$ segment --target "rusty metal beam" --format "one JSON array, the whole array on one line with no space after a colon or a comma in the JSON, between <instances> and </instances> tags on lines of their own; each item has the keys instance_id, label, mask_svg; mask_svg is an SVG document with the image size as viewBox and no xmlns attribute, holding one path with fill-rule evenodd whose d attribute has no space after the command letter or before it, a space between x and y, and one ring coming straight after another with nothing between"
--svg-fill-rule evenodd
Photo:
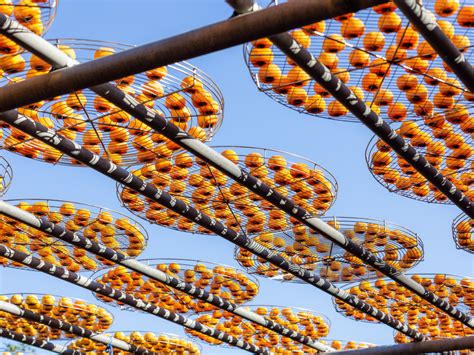
<instances>
[{"instance_id":1,"label":"rusty metal beam","mask_svg":"<svg viewBox=\"0 0 474 355\"><path fill-rule=\"evenodd\" d=\"M207 54L264 37L348 13L357 11L387 2L387 0L299 0L289 2L244 16L239 16L175 36L158 41L66 69L59 70L4 87L0 88L0 112L6 111L44 100L53 97L73 92L159 67ZM5 24L0 23L1 28Z\"/></svg>"}]
</instances>

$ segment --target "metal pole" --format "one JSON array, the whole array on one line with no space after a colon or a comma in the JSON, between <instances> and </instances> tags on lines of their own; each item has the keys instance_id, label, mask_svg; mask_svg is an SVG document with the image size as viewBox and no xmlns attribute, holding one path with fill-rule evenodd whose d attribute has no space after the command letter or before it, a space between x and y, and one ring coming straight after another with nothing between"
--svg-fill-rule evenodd
<instances>
[{"instance_id":1,"label":"metal pole","mask_svg":"<svg viewBox=\"0 0 474 355\"><path fill-rule=\"evenodd\" d=\"M383 355L409 354L432 353L439 353L458 350L474 349L474 336L467 336L453 339L444 339L420 342L414 343L379 346L365 349L345 351L341 351L334 353L340 355L368 355L372 354Z\"/></svg>"},{"instance_id":2,"label":"metal pole","mask_svg":"<svg viewBox=\"0 0 474 355\"><path fill-rule=\"evenodd\" d=\"M6 312L21 318L29 320L33 322L43 324L51 328L58 329L71 334L84 338L88 338L106 345L111 345L116 348L129 352L140 354L157 354L146 349L127 343L124 341L102 334L96 334L90 330L49 317L45 315L39 314L26 309L21 308L13 304L4 301L0 301L0 311Z\"/></svg>"},{"instance_id":3,"label":"metal pole","mask_svg":"<svg viewBox=\"0 0 474 355\"><path fill-rule=\"evenodd\" d=\"M209 230L234 244L247 250L302 280L378 320L383 323L418 341L425 340L424 335L402 323L390 315L382 312L376 308L337 287L330 282L296 264L290 262L271 250L262 246L246 236L230 228L199 210L133 175L127 170L117 166L110 161L95 154L63 136L39 123L27 117L19 115L17 111L0 112L0 119L5 122L69 156L131 189Z\"/></svg>"},{"instance_id":4,"label":"metal pole","mask_svg":"<svg viewBox=\"0 0 474 355\"><path fill-rule=\"evenodd\" d=\"M274 44L315 80L378 136L388 144L401 156L467 214L474 219L474 212L471 201L410 145L361 100L335 75L287 33L282 33L268 37ZM324 231L323 235L346 250L355 255L368 264L421 297L425 300L470 328L474 328L474 318L457 309L441 299L435 294L371 253L361 246L355 243L339 232L290 202L290 206L285 204L283 209L291 211L293 216L311 228ZM254 0L230 0L230 4L244 3L247 8L249 3ZM248 181L255 186L254 181Z\"/></svg>"},{"instance_id":5,"label":"metal pole","mask_svg":"<svg viewBox=\"0 0 474 355\"><path fill-rule=\"evenodd\" d=\"M431 183L452 201L459 208L472 218L474 218L474 209L469 198L450 181L443 176L439 171L426 160L424 156L420 155L414 147L405 140L398 134L347 87L337 76L333 74L308 51L304 48L287 33L268 37L272 42L290 58L294 61L306 72L343 105L357 118L393 149L397 154L403 158Z\"/></svg>"},{"instance_id":6,"label":"metal pole","mask_svg":"<svg viewBox=\"0 0 474 355\"><path fill-rule=\"evenodd\" d=\"M86 355L81 352L68 349L63 346L58 345L52 343L45 340L42 340L29 336L2 328L0 328L0 337L22 343L31 346L52 352L60 354L75 355Z\"/></svg>"},{"instance_id":7,"label":"metal pole","mask_svg":"<svg viewBox=\"0 0 474 355\"><path fill-rule=\"evenodd\" d=\"M167 65L220 50L315 22L357 11L387 2L387 0L321 0L317 1L309 0L299 0L290 2L241 17L236 17L204 27L179 35L141 46L67 69L59 70L15 84L0 88L0 112L20 107L46 99L73 92L159 67Z\"/></svg>"},{"instance_id":8,"label":"metal pole","mask_svg":"<svg viewBox=\"0 0 474 355\"><path fill-rule=\"evenodd\" d=\"M70 231L45 219L41 219L30 213L0 200L0 213L56 238L71 244L119 265L125 266L129 269L147 276L170 287L206 302L226 311L246 319L279 334L292 339L300 343L320 351L335 351L330 346L315 341L310 338L250 311L240 307L205 290L197 287L180 279L176 278L150 266L128 257L120 252Z\"/></svg>"},{"instance_id":9,"label":"metal pole","mask_svg":"<svg viewBox=\"0 0 474 355\"><path fill-rule=\"evenodd\" d=\"M139 103L132 97L124 93L111 84L103 84L90 89L133 116L179 145L218 169L225 174L298 220L310 228L316 230L325 237L356 256L377 270L408 288L429 302L470 327L474 325L474 320L469 324L470 318L450 305L441 301L432 293L419 284L402 274L382 259L377 257L336 230L297 205L293 201L282 195L236 165L203 143L188 134L169 122L154 111ZM5 17L0 17L0 22L9 20L10 26L3 26L0 32L52 65L57 68L75 64L69 57L54 46L16 22ZM231 3L245 9L251 9L256 7L254 0L230 0Z\"/></svg>"},{"instance_id":10,"label":"metal pole","mask_svg":"<svg viewBox=\"0 0 474 355\"><path fill-rule=\"evenodd\" d=\"M474 217L474 209L469 198L450 181L446 178L433 166L409 143L398 134L362 100L355 95L344 83L325 66L295 40L287 33L281 34L268 37L275 45L315 80L326 90L381 139L386 143L400 156L404 159L458 207L473 219Z\"/></svg>"},{"instance_id":11,"label":"metal pole","mask_svg":"<svg viewBox=\"0 0 474 355\"><path fill-rule=\"evenodd\" d=\"M215 329L210 328L202 324L171 311L153 305L121 291L101 284L86 277L70 271L65 268L53 265L29 254L12 249L0 243L0 256L19 263L23 265L86 289L121 302L134 308L156 316L193 330L249 352L269 354L267 351Z\"/></svg>"},{"instance_id":12,"label":"metal pole","mask_svg":"<svg viewBox=\"0 0 474 355\"><path fill-rule=\"evenodd\" d=\"M456 75L464 84L468 90L474 93L474 68L455 45L451 41L437 23L434 14L423 6L421 2L416 0L394 0L394 2L403 13L420 33L433 49L439 54L442 59L452 70Z\"/></svg>"}]
</instances>

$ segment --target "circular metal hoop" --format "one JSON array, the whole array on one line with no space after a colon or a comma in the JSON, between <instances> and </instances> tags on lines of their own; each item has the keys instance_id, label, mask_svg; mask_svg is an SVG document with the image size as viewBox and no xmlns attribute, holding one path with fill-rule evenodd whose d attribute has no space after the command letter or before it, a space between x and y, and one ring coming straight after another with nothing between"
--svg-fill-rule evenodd
<instances>
[{"instance_id":1,"label":"circular metal hoop","mask_svg":"<svg viewBox=\"0 0 474 355\"><path fill-rule=\"evenodd\" d=\"M33 104L26 108L20 109L20 113L56 130L61 134L75 141L98 155L103 156L119 165L125 166L154 161L160 157L166 157L182 148L99 96L89 89ZM118 80L114 83L117 87L148 107L154 109L159 115L202 141L209 141L221 126L223 118L224 99L216 84L205 73L186 62L182 62ZM3 139L0 144L3 148L27 157L55 164L70 165L80 165L80 163L45 144L7 126L3 125ZM82 62L88 61L132 48L133 46L110 42L75 39L57 39L49 41L70 56ZM4 77L0 79L0 85L4 85L30 77L45 74L51 70L51 66L35 56L25 53L20 55L4 57L3 62Z\"/></svg>"},{"instance_id":2,"label":"circular metal hoop","mask_svg":"<svg viewBox=\"0 0 474 355\"><path fill-rule=\"evenodd\" d=\"M430 108L435 113L444 114L448 106L464 100L472 115L474 98L445 66L437 54L410 26L405 16L398 10L394 4L390 3L314 24L290 32L296 40L324 64L374 110L385 120L399 120L408 117L412 119L419 118ZM266 38L244 45L244 58L250 74L258 89L275 101L300 113L327 119L350 122L359 122L346 108L333 99L331 95L299 68ZM442 22L442 26L457 46L463 51L466 58L472 58L472 46L473 30L470 23L461 25L457 20L463 8L474 4L473 0L462 0L456 9L449 13L443 11L434 0L423 1L424 6L436 14ZM438 94L438 87L442 87L442 93Z\"/></svg>"},{"instance_id":3,"label":"circular metal hoop","mask_svg":"<svg viewBox=\"0 0 474 355\"><path fill-rule=\"evenodd\" d=\"M398 286L395 282L388 278L373 278L345 285L344 290L359 297L364 297L365 301L369 302L378 308L385 311L401 321L416 329L430 338L435 339L442 337L448 337L463 336L473 334L471 329L454 320L402 286ZM441 273L442 274L410 274L411 277L436 294L441 298L454 305L461 311L471 314L474 309L474 303L471 296L474 288L474 282L472 278ZM347 317L366 322L378 322L378 321L336 300L332 300L337 311ZM408 342L403 334L395 333L396 342Z\"/></svg>"},{"instance_id":4,"label":"circular metal hoop","mask_svg":"<svg viewBox=\"0 0 474 355\"><path fill-rule=\"evenodd\" d=\"M473 153L474 116L467 117L462 113L452 119L468 118L464 121L448 122L441 116L427 117L424 121L404 121L397 129L420 153L448 179L450 180L470 198L474 199L474 190L472 186L474 182L474 175L472 171L474 166ZM400 157L386 144L375 136L370 141L366 149L365 156L368 168L376 180L389 191L413 199L429 203L446 204L453 204L448 198L433 186L422 176L413 169L404 159Z\"/></svg>"},{"instance_id":5,"label":"circular metal hoop","mask_svg":"<svg viewBox=\"0 0 474 355\"><path fill-rule=\"evenodd\" d=\"M160 160L153 164L148 164L132 172L133 173L178 198L189 201L202 211L218 219L229 227L251 235L267 232L290 230L295 222L286 214L229 178L214 168L187 154L180 154L165 160ZM325 213L335 201L338 187L335 178L326 170L314 162L296 155L272 149L238 146L218 146L213 148L230 159L244 170L258 177L281 193L291 198L299 205L315 215ZM117 194L123 206L132 213L150 222L173 229L198 234L210 234L204 228L140 196L135 192L117 184Z\"/></svg>"},{"instance_id":6,"label":"circular metal hoop","mask_svg":"<svg viewBox=\"0 0 474 355\"><path fill-rule=\"evenodd\" d=\"M257 294L259 289L259 283L254 276L246 275L244 271L229 266L197 260L160 258L161 259L148 259L139 261L156 268L171 276L182 280L236 304L240 304L251 301ZM135 297L143 300L162 308L182 314L187 314L207 312L217 308L201 300L195 299L184 293L136 272L129 272L125 267L115 267L99 271L93 276L96 281L131 294ZM94 295L100 300L116 307L130 311L135 311L135 309L103 296Z\"/></svg>"},{"instance_id":7,"label":"circular metal hoop","mask_svg":"<svg viewBox=\"0 0 474 355\"><path fill-rule=\"evenodd\" d=\"M19 307L72 324L100 333L109 329L113 322L113 315L103 308L80 299L48 294L10 293L12 294L0 294L0 300L14 304ZM38 337L42 339L59 340L69 339L76 336L74 335L17 317L5 312L0 312L0 323L2 328L17 331L21 329L25 335ZM29 329L26 330L25 322Z\"/></svg>"},{"instance_id":8,"label":"circular metal hoop","mask_svg":"<svg viewBox=\"0 0 474 355\"><path fill-rule=\"evenodd\" d=\"M273 233L263 233L252 239L260 244L272 250L302 267L330 280L334 283L344 283L375 276L377 271L366 265L359 259L348 253L344 249L328 240L318 233L302 225L294 227L291 231ZM424 254L422 241L417 234L404 227L389 222L364 218L348 217L325 217L320 218L325 222L334 227L353 241L359 243L378 257L400 270L407 270L416 266L423 258ZM235 247L234 256L238 263L250 273L270 278L276 281L301 283L302 281L290 274L240 248Z\"/></svg>"},{"instance_id":9,"label":"circular metal hoop","mask_svg":"<svg viewBox=\"0 0 474 355\"><path fill-rule=\"evenodd\" d=\"M202 353L202 348L200 344L192 342L184 337L169 333L159 333L139 331L116 331L114 332L107 332L106 334L134 345L139 346L153 352L160 354L167 354L178 353L185 355L198 355ZM70 349L81 351L83 352L108 353L104 344L96 342L90 339L81 338L70 342L66 345Z\"/></svg>"},{"instance_id":10,"label":"circular metal hoop","mask_svg":"<svg viewBox=\"0 0 474 355\"><path fill-rule=\"evenodd\" d=\"M316 350L300 344L267 329L256 325L238 316L226 312L217 311L194 316L193 319L212 328L221 327L225 332L254 343L258 346L266 349L271 352L292 351L299 354L302 350L305 354L311 354L316 353ZM325 315L307 309L292 307L286 307L271 305L248 305L246 308L285 326L290 326L298 332L308 336L315 340L328 335L330 327L330 321ZM228 345L199 333L186 329L185 332L189 337L196 338L200 341L208 345L217 345L227 347Z\"/></svg>"},{"instance_id":11,"label":"circular metal hoop","mask_svg":"<svg viewBox=\"0 0 474 355\"><path fill-rule=\"evenodd\" d=\"M31 213L40 218L44 218L84 237L94 240L131 257L139 256L145 248L148 238L148 234L141 224L121 213L101 207L69 201L50 199L17 199L5 201ZM66 267L69 271L80 272L95 271L106 266L110 266L111 262L91 254L83 249L76 248L70 244L49 236L42 232L10 218L0 215L1 243L18 250L31 254L55 265ZM25 268L22 264L12 262L5 258L0 258L0 263L6 267Z\"/></svg>"},{"instance_id":12,"label":"circular metal hoop","mask_svg":"<svg viewBox=\"0 0 474 355\"><path fill-rule=\"evenodd\" d=\"M13 170L11 166L8 162L7 160L0 156L0 196L4 196L5 194L8 190L11 184L13 177Z\"/></svg>"},{"instance_id":13,"label":"circular metal hoop","mask_svg":"<svg viewBox=\"0 0 474 355\"><path fill-rule=\"evenodd\" d=\"M459 214L454 220L452 226L453 239L454 239L457 249L461 249L470 253L474 253L474 241L472 237L473 233L474 225L474 220L470 218L464 214Z\"/></svg>"}]
</instances>

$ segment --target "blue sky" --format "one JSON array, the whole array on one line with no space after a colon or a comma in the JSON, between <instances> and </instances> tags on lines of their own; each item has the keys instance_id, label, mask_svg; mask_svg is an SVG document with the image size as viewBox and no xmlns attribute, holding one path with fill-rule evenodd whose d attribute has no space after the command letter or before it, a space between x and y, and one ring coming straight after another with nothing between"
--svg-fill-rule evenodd
<instances>
[{"instance_id":1,"label":"blue sky","mask_svg":"<svg viewBox=\"0 0 474 355\"><path fill-rule=\"evenodd\" d=\"M303 115L279 105L257 90L249 75L239 46L189 61L211 76L223 92L225 100L224 123L210 145L245 145L279 149L307 157L329 170L339 182L339 193L336 202L326 215L365 217L388 220L413 230L423 239L426 259L415 268L414 272L442 272L470 276L474 274L471 254L455 249L451 234L451 222L461 212L453 206L429 204L408 199L389 192L375 181L366 165L364 153L372 134L365 126L352 123L337 122ZM99 0L61 0L56 19L45 38L79 38L112 41L138 45L160 39L227 18L232 12L223 0L178 1L158 0ZM87 168L53 166L4 152L4 156L13 165L14 175L12 186L5 198L51 198L69 200L103 206L129 214L120 206L115 194L115 183ZM319 290L306 285L280 283L259 278L261 289L253 303L291 306L307 308L326 314L332 320L330 338L352 339L382 344L393 343L392 331L389 327L358 322L342 317L334 311L330 297ZM145 258L168 257L200 259L236 266L233 256L233 245L215 236L196 236L173 231L143 222L150 235L148 249L141 255ZM10 269L0 269L0 293L24 292L61 294L96 301L90 293L42 274ZM146 330L184 334L178 326L146 314L130 313L111 308L115 316L114 330ZM232 354L240 351L215 347L203 346L204 354Z\"/></svg>"}]
</instances>

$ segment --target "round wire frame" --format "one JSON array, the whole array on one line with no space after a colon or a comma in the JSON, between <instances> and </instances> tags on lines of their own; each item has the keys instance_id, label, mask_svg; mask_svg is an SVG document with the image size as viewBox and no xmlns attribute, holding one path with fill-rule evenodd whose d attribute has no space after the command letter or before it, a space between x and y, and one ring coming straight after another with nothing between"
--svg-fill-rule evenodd
<instances>
[{"instance_id":1,"label":"round wire frame","mask_svg":"<svg viewBox=\"0 0 474 355\"><path fill-rule=\"evenodd\" d=\"M20 109L20 113L35 120L84 146L98 155L105 157L118 165L125 166L154 161L160 157L166 157L182 148L97 95L88 88L78 92L53 98ZM114 85L148 107L153 108L159 115L202 141L209 141L220 127L223 119L224 100L222 94L210 77L200 70L186 62L182 62L117 80ZM81 163L65 155L51 147L5 124L1 144L3 148L27 157L61 165L81 165ZM132 48L133 46L110 42L76 39L56 39L49 42L82 62ZM6 57L3 61L4 76L0 80L2 86L27 78L48 73L52 67L28 52L21 55Z\"/></svg>"},{"instance_id":2,"label":"round wire frame","mask_svg":"<svg viewBox=\"0 0 474 355\"><path fill-rule=\"evenodd\" d=\"M373 278L345 285L342 289L361 298L381 310L386 312L432 339L449 337L466 336L473 334L472 330L461 323L452 319L447 315L402 286L398 286L395 282L388 278L377 279ZM417 277L420 283L439 297L467 314L472 314L474 310L474 303L472 299L474 287L474 282L472 278L441 273L442 274L409 274L412 278ZM364 314L337 300L332 301L337 312L347 317L357 320L366 322L377 323L376 319ZM403 334L395 332L395 342L408 342Z\"/></svg>"},{"instance_id":3,"label":"round wire frame","mask_svg":"<svg viewBox=\"0 0 474 355\"><path fill-rule=\"evenodd\" d=\"M184 355L199 355L202 351L202 347L200 344L192 342L188 339L171 333L155 333L151 331L119 331L111 332L109 331L105 334L127 342L128 343L141 347L158 354L171 354L178 353ZM67 346L70 349L77 350L83 352L93 352L100 355L108 355L109 352L106 345L87 338L79 338L68 343ZM131 339L132 336L134 340Z\"/></svg>"},{"instance_id":4,"label":"round wire frame","mask_svg":"<svg viewBox=\"0 0 474 355\"><path fill-rule=\"evenodd\" d=\"M243 233L253 235L264 232L271 232L288 230L298 223L286 214L214 168L197 158L187 155L175 155L169 159L157 161L156 164L148 164L132 172L134 174L175 196L191 203L205 213L219 220L230 228L237 229ZM226 151L233 150L233 161L245 171L254 175L313 214L318 215L325 213L332 205L336 198L338 186L334 176L316 163L300 156L277 150L262 148L239 146L215 146L216 150L227 156ZM117 183L117 194L122 205L135 215L150 222L173 229L198 234L212 234L208 230L141 196ZM282 160L275 160L281 156Z\"/></svg>"},{"instance_id":5,"label":"round wire frame","mask_svg":"<svg viewBox=\"0 0 474 355\"><path fill-rule=\"evenodd\" d=\"M5 195L5 194L8 190L11 184L13 177L13 170L11 166L6 159L0 156L0 197Z\"/></svg>"},{"instance_id":6,"label":"round wire frame","mask_svg":"<svg viewBox=\"0 0 474 355\"><path fill-rule=\"evenodd\" d=\"M468 216L462 213L455 218L453 222L452 227L453 238L455 242L456 248L466 251L470 253L474 253L474 241L472 237L473 233L474 225L474 220Z\"/></svg>"},{"instance_id":7,"label":"round wire frame","mask_svg":"<svg viewBox=\"0 0 474 355\"><path fill-rule=\"evenodd\" d=\"M69 231L100 243L133 258L141 254L147 245L148 234L141 224L121 213L105 208L87 204L53 199L15 199L5 201L29 212L40 218L45 218ZM30 254L54 265L64 267L71 271L78 272L91 272L113 264L109 261L74 246L59 239L49 236L45 233L3 215L0 218L0 243L17 250ZM0 257L0 265L15 268L26 268L22 264Z\"/></svg>"},{"instance_id":8,"label":"round wire frame","mask_svg":"<svg viewBox=\"0 0 474 355\"><path fill-rule=\"evenodd\" d=\"M87 329L100 333L109 329L113 322L113 315L103 308L86 301L80 299L49 294L35 293L10 293L6 294L0 294L0 300L14 304L19 307L46 316ZM37 337L41 339L56 340L74 339L75 335L37 323L10 314L6 312L0 311L0 327L14 331L20 331L25 335ZM34 297L34 301L27 302L27 298ZM51 299L45 300L46 296ZM25 331L27 326L29 331Z\"/></svg>"},{"instance_id":9,"label":"round wire frame","mask_svg":"<svg viewBox=\"0 0 474 355\"><path fill-rule=\"evenodd\" d=\"M11 1L3 1L0 5L0 12L10 17L40 36L47 32L55 18L59 0L28 1L22 0L13 0ZM23 48L13 42L2 35L0 35L0 55L9 55L22 52Z\"/></svg>"},{"instance_id":10,"label":"round wire frame","mask_svg":"<svg viewBox=\"0 0 474 355\"><path fill-rule=\"evenodd\" d=\"M217 296L239 305L250 301L257 295L259 288L258 280L254 276L248 275L243 271L233 267L200 260L160 258L143 260L139 261L156 268L171 276L192 284L197 288L203 289ZM137 298L162 308L182 314L196 314L216 310L215 306L198 299L192 298L188 295L139 273L128 271L124 266L101 270L93 276L96 281L132 295ZM136 311L136 309L107 297L96 294L96 298L113 306L130 311Z\"/></svg>"},{"instance_id":11,"label":"round wire frame","mask_svg":"<svg viewBox=\"0 0 474 355\"><path fill-rule=\"evenodd\" d=\"M464 85L460 83L430 46L411 28L407 19L393 4L385 5L360 11L355 14L325 21L290 32L303 45L335 74L376 112L380 111L380 117L388 121L397 116L395 108L403 106L406 117L417 118L422 111L420 99L417 94L423 95L431 108L435 102L434 113L445 113L446 105L461 102L464 98L472 113L474 97L465 90ZM326 119L350 122L360 122L305 73L299 70L291 60L267 39L244 45L244 58L250 74L258 89L275 101L298 112ZM472 59L472 45L470 41L474 36L472 27L462 27L457 20L459 10L448 16L438 16L442 23L443 28L451 28L453 33L449 35L468 60ZM455 93L442 101L437 89L441 82L444 88L452 88ZM400 89L407 75L410 75L411 84L410 91ZM460 0L458 9L474 4L473 0ZM425 7L433 12L435 1L430 0L422 2Z\"/></svg>"},{"instance_id":12,"label":"round wire frame","mask_svg":"<svg viewBox=\"0 0 474 355\"><path fill-rule=\"evenodd\" d=\"M306 346L280 335L240 317L227 312L215 311L191 317L194 319L194 320L212 328L218 329L238 338L275 353L281 353L284 351L291 351L292 354L313 354L318 352L314 349ZM261 314L263 310L266 310L264 317L284 326L291 328L299 333L307 336L314 340L327 336L329 332L331 323L327 316L307 309L294 307L287 307L271 305L246 305L245 308L256 313ZM185 329L185 333L191 338L196 339L207 345L217 345L225 347L232 347L227 344L202 334L189 329Z\"/></svg>"},{"instance_id":13,"label":"round wire frame","mask_svg":"<svg viewBox=\"0 0 474 355\"><path fill-rule=\"evenodd\" d=\"M254 241L272 250L276 253L295 264L335 283L344 283L376 276L377 271L320 234L304 226L297 226L292 231L280 232L274 234L266 233L253 238ZM414 267L423 260L424 254L423 243L417 234L404 227L385 221L364 218L350 217L327 217L320 217L325 222L334 227L354 242L362 246L381 259L400 270L407 270ZM299 278L236 246L234 253L234 259L249 273L284 282L304 283Z\"/></svg>"},{"instance_id":14,"label":"round wire frame","mask_svg":"<svg viewBox=\"0 0 474 355\"><path fill-rule=\"evenodd\" d=\"M447 178L470 198L474 199L474 190L472 186L474 182L474 176L472 170L474 166L473 151L474 116L468 116L466 121L460 124L451 123L438 116L426 118L429 125L421 121L405 121L397 129L417 150L421 154ZM413 199L429 203L446 204L453 204L450 200L420 174L386 144L375 135L370 141L366 149L365 156L368 168L376 180L389 191Z\"/></svg>"}]
</instances>

